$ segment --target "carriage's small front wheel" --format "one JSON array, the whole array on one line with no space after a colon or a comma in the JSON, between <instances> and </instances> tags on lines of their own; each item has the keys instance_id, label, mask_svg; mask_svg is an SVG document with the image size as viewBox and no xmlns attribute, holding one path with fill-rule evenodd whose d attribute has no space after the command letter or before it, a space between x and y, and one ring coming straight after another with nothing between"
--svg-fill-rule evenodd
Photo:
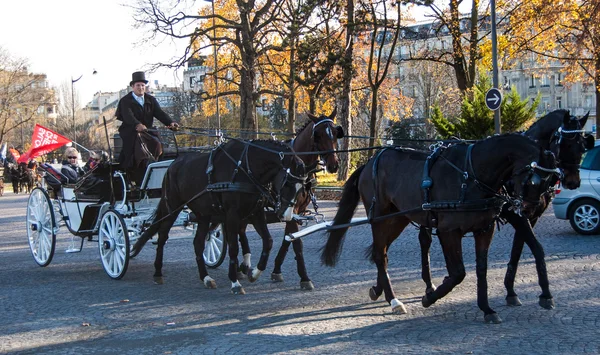
<instances>
[{"instance_id":1,"label":"carriage's small front wheel","mask_svg":"<svg viewBox=\"0 0 600 355\"><path fill-rule=\"evenodd\" d=\"M56 224L53 206L48 194L43 188L35 188L31 193L28 200L27 209L26 224L28 240L31 252L34 259L37 264L43 267L49 265L52 260L55 249L56 239Z\"/></svg>"},{"instance_id":2,"label":"carriage's small front wheel","mask_svg":"<svg viewBox=\"0 0 600 355\"><path fill-rule=\"evenodd\" d=\"M216 268L220 266L224 260L226 255L227 247L224 237L223 224L218 224L215 228L209 231L206 237L205 246L203 254L205 265L210 268Z\"/></svg>"},{"instance_id":3,"label":"carriage's small front wheel","mask_svg":"<svg viewBox=\"0 0 600 355\"><path fill-rule=\"evenodd\" d=\"M108 210L102 217L98 233L98 242L101 260L104 268L109 277L113 279L121 279L125 274L127 270L129 259L130 243L128 230L123 218L119 213L113 210Z\"/></svg>"}]
</instances>

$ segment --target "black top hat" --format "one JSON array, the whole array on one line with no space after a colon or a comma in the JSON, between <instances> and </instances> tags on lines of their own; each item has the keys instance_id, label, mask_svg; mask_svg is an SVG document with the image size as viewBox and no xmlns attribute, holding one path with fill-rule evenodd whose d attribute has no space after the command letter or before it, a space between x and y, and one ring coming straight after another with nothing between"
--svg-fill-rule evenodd
<instances>
[{"instance_id":1,"label":"black top hat","mask_svg":"<svg viewBox=\"0 0 600 355\"><path fill-rule=\"evenodd\" d=\"M133 86L134 83L139 82L143 82L146 84L148 84L148 82L145 77L145 73L141 71L137 71L139 72L134 72L132 75L132 81L130 82L130 86Z\"/></svg>"}]
</instances>

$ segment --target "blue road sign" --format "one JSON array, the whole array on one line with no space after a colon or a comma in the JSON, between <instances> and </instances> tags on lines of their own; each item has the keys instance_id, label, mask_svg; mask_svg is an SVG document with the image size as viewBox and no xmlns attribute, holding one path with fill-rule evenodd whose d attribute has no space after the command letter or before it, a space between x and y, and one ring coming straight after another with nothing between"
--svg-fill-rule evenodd
<instances>
[{"instance_id":1,"label":"blue road sign","mask_svg":"<svg viewBox=\"0 0 600 355\"><path fill-rule=\"evenodd\" d=\"M490 110L494 111L500 108L500 106L502 102L502 95L500 91L496 88L492 88L487 91L487 92L485 96L485 101L486 105Z\"/></svg>"}]
</instances>

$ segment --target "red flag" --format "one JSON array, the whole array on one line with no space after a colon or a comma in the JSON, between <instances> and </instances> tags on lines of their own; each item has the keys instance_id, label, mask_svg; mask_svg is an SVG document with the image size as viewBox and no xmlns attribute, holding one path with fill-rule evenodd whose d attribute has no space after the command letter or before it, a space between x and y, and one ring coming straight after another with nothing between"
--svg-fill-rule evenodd
<instances>
[{"instance_id":1,"label":"red flag","mask_svg":"<svg viewBox=\"0 0 600 355\"><path fill-rule=\"evenodd\" d=\"M61 135L38 124L36 124L32 136L32 143L30 149L17 160L18 163L26 162L37 157L48 153L61 147L66 144L72 141Z\"/></svg>"}]
</instances>

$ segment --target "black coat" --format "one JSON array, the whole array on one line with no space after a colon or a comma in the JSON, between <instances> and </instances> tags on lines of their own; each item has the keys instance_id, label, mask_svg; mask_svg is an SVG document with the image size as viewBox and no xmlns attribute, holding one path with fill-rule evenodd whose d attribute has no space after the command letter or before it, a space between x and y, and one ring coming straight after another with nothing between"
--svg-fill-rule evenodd
<instances>
[{"instance_id":1,"label":"black coat","mask_svg":"<svg viewBox=\"0 0 600 355\"><path fill-rule=\"evenodd\" d=\"M122 140L122 149L119 155L119 161L121 165L121 169L127 169L135 166L134 151L137 135L135 128L140 123L144 125L148 128L152 128L153 120L155 117L166 126L170 125L173 121L168 114L163 111L155 97L148 94L144 94L144 108L134 99L132 91L119 100L116 112L116 118L123 122L119 128L119 133Z\"/></svg>"}]
</instances>

